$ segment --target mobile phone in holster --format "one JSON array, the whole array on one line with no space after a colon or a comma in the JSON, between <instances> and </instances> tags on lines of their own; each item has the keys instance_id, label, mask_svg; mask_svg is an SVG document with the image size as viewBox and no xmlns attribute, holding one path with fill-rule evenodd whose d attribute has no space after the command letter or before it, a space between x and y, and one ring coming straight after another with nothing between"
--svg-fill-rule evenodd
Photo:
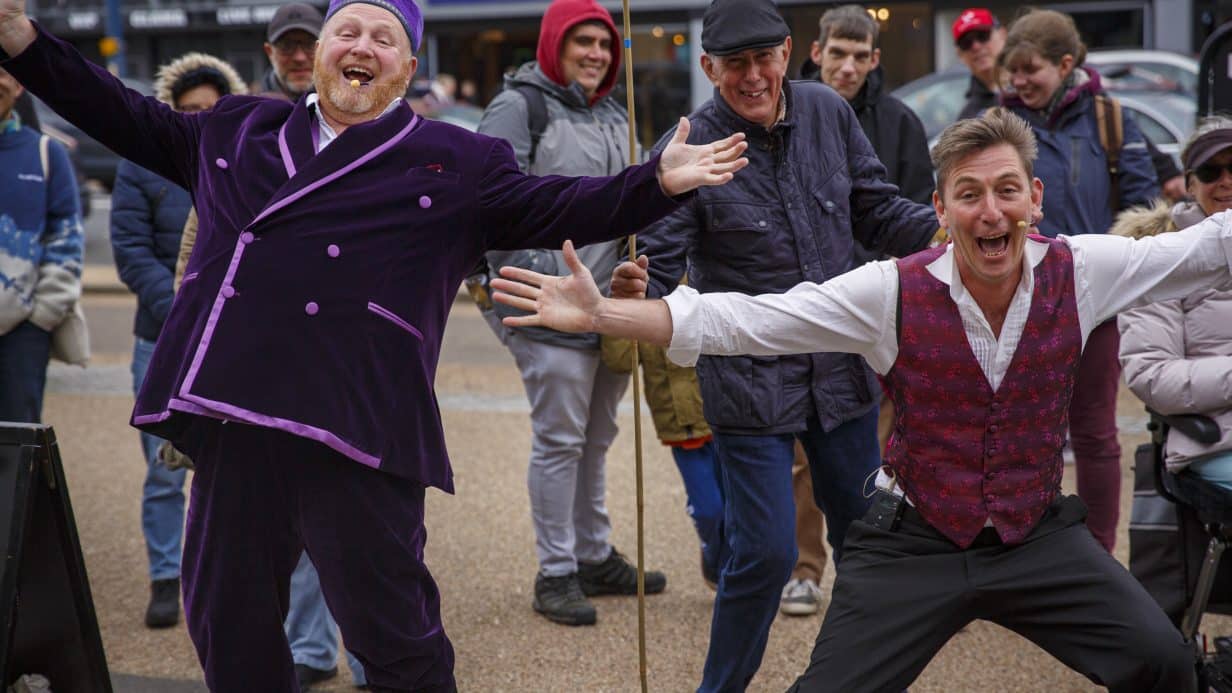
<instances>
[{"instance_id":1,"label":"mobile phone in holster","mask_svg":"<svg viewBox=\"0 0 1232 693\"><path fill-rule=\"evenodd\" d=\"M899 526L905 506L904 498L879 488L873 494L870 510L866 516L870 525L886 531L895 531Z\"/></svg>"}]
</instances>

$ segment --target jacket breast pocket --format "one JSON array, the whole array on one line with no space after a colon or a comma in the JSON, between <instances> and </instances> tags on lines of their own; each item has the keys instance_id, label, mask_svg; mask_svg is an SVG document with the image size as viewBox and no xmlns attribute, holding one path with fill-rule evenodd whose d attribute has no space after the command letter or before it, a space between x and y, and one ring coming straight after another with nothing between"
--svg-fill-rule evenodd
<instances>
[{"instance_id":1,"label":"jacket breast pocket","mask_svg":"<svg viewBox=\"0 0 1232 693\"><path fill-rule=\"evenodd\" d=\"M837 167L826 180L812 190L812 195L824 223L833 223L837 220L846 223L850 217L850 201L852 185L850 178L845 170Z\"/></svg>"},{"instance_id":2,"label":"jacket breast pocket","mask_svg":"<svg viewBox=\"0 0 1232 693\"><path fill-rule=\"evenodd\" d=\"M448 186L455 185L460 182L460 174L450 171L439 170L433 167L423 166L410 168L403 177L409 182L430 184L434 183Z\"/></svg>"},{"instance_id":3,"label":"jacket breast pocket","mask_svg":"<svg viewBox=\"0 0 1232 693\"><path fill-rule=\"evenodd\" d=\"M707 203L704 208L706 243L716 255L728 257L754 257L770 250L769 245L777 227L775 210L769 205L748 202L723 201Z\"/></svg>"}]
</instances>

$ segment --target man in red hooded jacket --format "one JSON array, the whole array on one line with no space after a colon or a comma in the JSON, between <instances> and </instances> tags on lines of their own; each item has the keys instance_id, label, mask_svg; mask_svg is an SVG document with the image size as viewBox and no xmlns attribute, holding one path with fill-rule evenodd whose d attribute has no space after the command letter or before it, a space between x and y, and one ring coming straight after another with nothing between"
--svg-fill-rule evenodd
<instances>
[{"instance_id":1,"label":"man in red hooded jacket","mask_svg":"<svg viewBox=\"0 0 1232 693\"><path fill-rule=\"evenodd\" d=\"M598 334L568 334L544 328L507 328L492 320L488 321L516 359L530 403L533 438L528 484L540 569L535 580L533 608L550 620L571 625L595 624L596 613L587 596L636 593L636 569L609 543L610 523L605 505L605 455L617 432L616 413L628 383L628 375L612 372L601 363ZM620 74L621 40L609 12L593 0L556 0L547 8L542 21L536 61L522 65L487 109L478 131L510 141L522 171L534 174L605 176L621 171L629 160L626 110L608 95ZM568 273L559 249L490 252L487 258L493 272L508 264L551 274ZM597 278L609 278L621 257L621 242L611 241L580 248L581 259ZM650 571L645 577L646 593L662 592L667 580L662 573Z\"/></svg>"}]
</instances>

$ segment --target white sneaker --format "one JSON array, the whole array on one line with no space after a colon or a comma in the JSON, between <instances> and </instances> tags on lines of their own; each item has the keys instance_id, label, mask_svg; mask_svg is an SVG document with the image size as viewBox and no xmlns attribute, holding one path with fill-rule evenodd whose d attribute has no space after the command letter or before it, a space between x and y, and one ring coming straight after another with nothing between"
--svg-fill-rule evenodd
<instances>
[{"instance_id":1,"label":"white sneaker","mask_svg":"<svg viewBox=\"0 0 1232 693\"><path fill-rule=\"evenodd\" d=\"M810 579L792 579L786 584L781 593L780 610L785 614L795 616L805 616L814 614L819 611L823 597L823 593L818 584Z\"/></svg>"}]
</instances>

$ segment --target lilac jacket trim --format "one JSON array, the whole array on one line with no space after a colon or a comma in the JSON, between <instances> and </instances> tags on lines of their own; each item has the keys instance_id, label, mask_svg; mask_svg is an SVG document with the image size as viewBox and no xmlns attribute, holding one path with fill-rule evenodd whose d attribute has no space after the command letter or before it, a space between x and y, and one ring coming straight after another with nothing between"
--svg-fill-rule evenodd
<instances>
[{"instance_id":1,"label":"lilac jacket trim","mask_svg":"<svg viewBox=\"0 0 1232 693\"><path fill-rule=\"evenodd\" d=\"M367 466L374 468L380 468L380 458L367 453L340 439L337 435L325 430L297 422L262 414L224 403L210 400L193 395L188 395L183 399L172 399L169 408L219 419L237 421L284 431L294 435L318 441L345 456Z\"/></svg>"},{"instance_id":2,"label":"lilac jacket trim","mask_svg":"<svg viewBox=\"0 0 1232 693\"><path fill-rule=\"evenodd\" d=\"M287 122L284 122L279 131L278 141L280 154L289 179L295 176L296 169L287 144L286 135Z\"/></svg>"},{"instance_id":3,"label":"lilac jacket trim","mask_svg":"<svg viewBox=\"0 0 1232 693\"><path fill-rule=\"evenodd\" d=\"M415 336L421 341L425 340L422 333L412 325L396 314L381 306L370 301L367 306L368 310L386 319Z\"/></svg>"},{"instance_id":4,"label":"lilac jacket trim","mask_svg":"<svg viewBox=\"0 0 1232 693\"><path fill-rule=\"evenodd\" d=\"M171 416L170 409L159 413L143 415L133 417L133 423L136 425L141 425L155 423L165 420Z\"/></svg>"}]
</instances>

